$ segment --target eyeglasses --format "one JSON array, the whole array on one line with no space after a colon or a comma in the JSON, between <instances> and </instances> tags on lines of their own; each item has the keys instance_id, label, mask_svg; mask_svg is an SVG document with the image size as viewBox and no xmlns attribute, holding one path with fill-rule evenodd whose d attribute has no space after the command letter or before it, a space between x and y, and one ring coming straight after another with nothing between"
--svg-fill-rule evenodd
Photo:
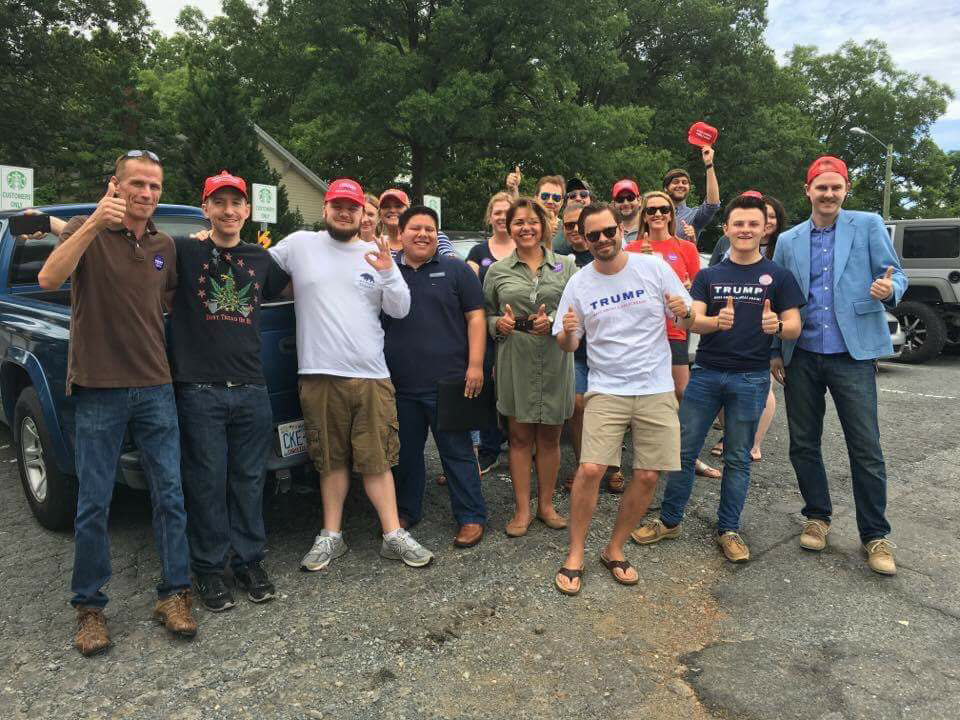
<instances>
[{"instance_id":1,"label":"eyeglasses","mask_svg":"<svg viewBox=\"0 0 960 720\"><path fill-rule=\"evenodd\" d=\"M599 241L601 233L608 239L612 239L616 236L619 226L613 225L598 231L587 233L585 233L585 238L591 243L595 243Z\"/></svg>"},{"instance_id":2,"label":"eyeglasses","mask_svg":"<svg viewBox=\"0 0 960 720\"><path fill-rule=\"evenodd\" d=\"M630 193L625 193L615 198L615 202L621 203L624 202L633 202L637 200L637 195Z\"/></svg>"},{"instance_id":3,"label":"eyeglasses","mask_svg":"<svg viewBox=\"0 0 960 720\"><path fill-rule=\"evenodd\" d=\"M645 215L652 216L659 213L665 216L670 216L672 213L670 206L649 206L645 208Z\"/></svg>"},{"instance_id":4,"label":"eyeglasses","mask_svg":"<svg viewBox=\"0 0 960 720\"><path fill-rule=\"evenodd\" d=\"M572 200L576 199L585 200L590 198L591 194L588 190L575 190L567 193L566 195L567 199L571 199Z\"/></svg>"},{"instance_id":5,"label":"eyeglasses","mask_svg":"<svg viewBox=\"0 0 960 720\"><path fill-rule=\"evenodd\" d=\"M157 164L161 164L160 158L156 154L151 151L145 150L130 150L124 154L123 158L131 158L146 157Z\"/></svg>"},{"instance_id":6,"label":"eyeglasses","mask_svg":"<svg viewBox=\"0 0 960 720\"><path fill-rule=\"evenodd\" d=\"M563 195L555 193L540 192L539 196L540 200L545 202L551 198L554 202L561 202L563 199Z\"/></svg>"},{"instance_id":7,"label":"eyeglasses","mask_svg":"<svg viewBox=\"0 0 960 720\"><path fill-rule=\"evenodd\" d=\"M578 230L578 224L577 220L572 222L567 222L563 223L563 229L569 232L573 232Z\"/></svg>"}]
</instances>

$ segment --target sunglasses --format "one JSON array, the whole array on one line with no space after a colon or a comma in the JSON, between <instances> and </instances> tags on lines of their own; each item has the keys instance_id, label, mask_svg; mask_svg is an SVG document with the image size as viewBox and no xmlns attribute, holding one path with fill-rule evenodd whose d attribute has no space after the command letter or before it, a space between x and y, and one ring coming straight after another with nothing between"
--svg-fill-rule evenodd
<instances>
[{"instance_id":1,"label":"sunglasses","mask_svg":"<svg viewBox=\"0 0 960 720\"><path fill-rule=\"evenodd\" d=\"M658 213L665 216L670 216L672 212L669 206L649 206L645 208L645 215L652 216Z\"/></svg>"},{"instance_id":2,"label":"sunglasses","mask_svg":"<svg viewBox=\"0 0 960 720\"><path fill-rule=\"evenodd\" d=\"M591 232L585 234L585 238L591 243L595 243L599 241L602 233L607 239L612 239L616 236L619 226L613 225L598 231Z\"/></svg>"},{"instance_id":3,"label":"sunglasses","mask_svg":"<svg viewBox=\"0 0 960 720\"><path fill-rule=\"evenodd\" d=\"M615 198L615 202L621 203L622 202L633 202L637 200L637 195L630 193L625 193Z\"/></svg>"},{"instance_id":4,"label":"sunglasses","mask_svg":"<svg viewBox=\"0 0 960 720\"><path fill-rule=\"evenodd\" d=\"M123 158L133 158L146 157L157 164L161 164L160 158L156 154L151 151L145 150L130 150L124 154Z\"/></svg>"},{"instance_id":5,"label":"sunglasses","mask_svg":"<svg viewBox=\"0 0 960 720\"><path fill-rule=\"evenodd\" d=\"M551 198L554 202L558 202L562 201L563 197L561 194L542 192L539 195L540 200L545 202Z\"/></svg>"},{"instance_id":6,"label":"sunglasses","mask_svg":"<svg viewBox=\"0 0 960 720\"><path fill-rule=\"evenodd\" d=\"M578 224L577 220L572 222L567 222L563 223L563 229L569 232L573 232L578 230Z\"/></svg>"},{"instance_id":7,"label":"sunglasses","mask_svg":"<svg viewBox=\"0 0 960 720\"><path fill-rule=\"evenodd\" d=\"M590 198L591 195L589 191L585 190L576 190L567 193L566 195L567 199L577 199L584 200Z\"/></svg>"}]
</instances>

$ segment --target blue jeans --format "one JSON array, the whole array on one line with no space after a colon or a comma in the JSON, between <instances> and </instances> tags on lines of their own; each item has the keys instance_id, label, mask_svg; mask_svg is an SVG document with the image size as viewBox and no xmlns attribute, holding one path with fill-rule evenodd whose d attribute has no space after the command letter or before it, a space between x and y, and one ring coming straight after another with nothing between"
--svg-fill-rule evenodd
<instances>
[{"instance_id":1,"label":"blue jeans","mask_svg":"<svg viewBox=\"0 0 960 720\"><path fill-rule=\"evenodd\" d=\"M885 517L886 501L886 480L885 465L879 438L875 363L871 360L855 360L846 353L825 355L810 352L797 348L786 371L785 399L790 438L790 456L805 503L802 513L808 518L830 522L832 507L821 449L825 403L825 394L828 388L833 399L845 438L851 471L857 523L861 540L865 542L886 536L891 530Z\"/></svg>"},{"instance_id":2,"label":"blue jeans","mask_svg":"<svg viewBox=\"0 0 960 720\"><path fill-rule=\"evenodd\" d=\"M273 417L267 388L262 385L245 385L231 388L206 384L178 384L176 391L181 434L183 488L188 512L187 526L192 570L198 574L217 574L222 572L232 547L231 563L235 569L263 559L266 539L263 517L264 470L273 437Z\"/></svg>"},{"instance_id":3,"label":"blue jeans","mask_svg":"<svg viewBox=\"0 0 960 720\"><path fill-rule=\"evenodd\" d=\"M161 598L190 587L189 556L186 534L186 520L180 474L180 448L176 408L171 385L130 388L75 388L76 466L78 477L78 503L75 524L75 558L71 588L74 594L71 605L104 608L108 597L101 591L112 575L108 531L108 517L124 436L127 428L138 450L151 497L153 526L162 575L157 591Z\"/></svg>"},{"instance_id":4,"label":"blue jeans","mask_svg":"<svg viewBox=\"0 0 960 720\"><path fill-rule=\"evenodd\" d=\"M750 452L757 426L769 392L770 380L769 370L745 372L711 370L695 365L683 396L679 411L681 430L681 470L669 473L661 510L661 520L668 526L673 527L681 522L694 484L695 464L711 425L719 410L724 409L724 462L717 528L719 532L739 531L740 517L748 492L751 463Z\"/></svg>"},{"instance_id":5,"label":"blue jeans","mask_svg":"<svg viewBox=\"0 0 960 720\"><path fill-rule=\"evenodd\" d=\"M399 514L412 525L421 519L426 476L424 449L428 429L432 432L447 479L453 514L458 524L485 523L487 514L476 457L473 450L470 432L450 432L438 431L436 425L437 392L405 393L398 389L396 395L400 442L399 463L394 470Z\"/></svg>"},{"instance_id":6,"label":"blue jeans","mask_svg":"<svg viewBox=\"0 0 960 720\"><path fill-rule=\"evenodd\" d=\"M479 430L479 437L478 452L486 454L499 455L506 438L500 428L495 426L489 429ZM496 354L496 348L493 339L488 336L484 360L484 368L485 382L490 383L492 388L495 381L494 365Z\"/></svg>"}]
</instances>

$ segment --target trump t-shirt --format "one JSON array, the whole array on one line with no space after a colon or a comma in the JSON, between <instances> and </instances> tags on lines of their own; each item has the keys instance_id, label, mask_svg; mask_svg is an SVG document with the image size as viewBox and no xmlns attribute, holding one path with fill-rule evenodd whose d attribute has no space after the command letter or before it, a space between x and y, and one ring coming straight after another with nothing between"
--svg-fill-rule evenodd
<instances>
[{"instance_id":1,"label":"trump t-shirt","mask_svg":"<svg viewBox=\"0 0 960 720\"><path fill-rule=\"evenodd\" d=\"M805 301L797 281L789 271L765 258L748 265L735 264L728 257L718 264L700 271L694 279L691 294L694 300L706 303L708 316L716 316L726 304L729 296L734 300L734 325L729 331L720 330L701 336L695 362L705 368L745 372L769 369L770 349L774 335L764 333L762 329L763 303L769 299L773 311L779 314L788 309L802 307Z\"/></svg>"}]
</instances>

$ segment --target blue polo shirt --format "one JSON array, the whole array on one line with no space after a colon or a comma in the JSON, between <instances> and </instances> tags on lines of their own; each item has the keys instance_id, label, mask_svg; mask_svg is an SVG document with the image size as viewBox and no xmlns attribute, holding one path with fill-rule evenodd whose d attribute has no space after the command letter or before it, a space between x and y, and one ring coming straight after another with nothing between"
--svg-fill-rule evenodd
<instances>
[{"instance_id":1,"label":"blue polo shirt","mask_svg":"<svg viewBox=\"0 0 960 720\"><path fill-rule=\"evenodd\" d=\"M381 317L385 333L384 353L394 387L398 393L436 392L438 381L465 378L469 353L465 313L483 308L483 293L477 274L459 257L438 254L416 269L405 264L402 252L397 260L400 271L410 290L411 302L409 313L402 319Z\"/></svg>"}]
</instances>

